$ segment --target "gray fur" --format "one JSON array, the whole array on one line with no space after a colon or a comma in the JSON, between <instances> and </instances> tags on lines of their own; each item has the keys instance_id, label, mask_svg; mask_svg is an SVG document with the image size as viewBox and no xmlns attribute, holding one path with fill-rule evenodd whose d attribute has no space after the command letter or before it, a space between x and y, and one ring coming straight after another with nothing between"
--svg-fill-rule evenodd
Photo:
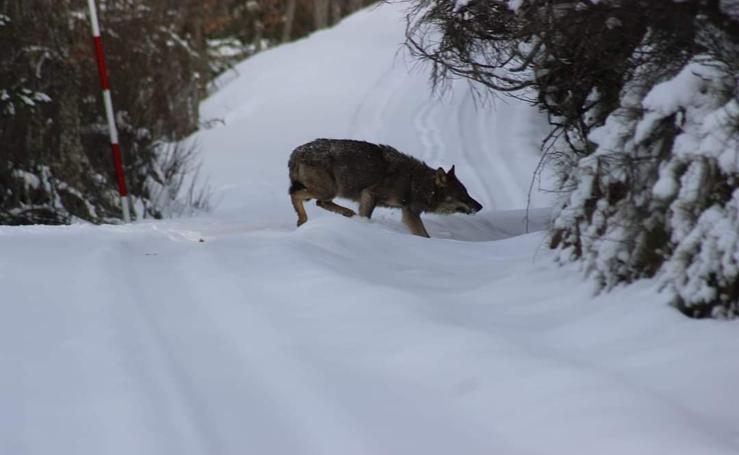
<instances>
[{"instance_id":1,"label":"gray fur","mask_svg":"<svg viewBox=\"0 0 739 455\"><path fill-rule=\"evenodd\" d=\"M440 168L435 170L424 163L387 145L378 145L361 141L333 139L317 139L298 147L292 152L288 164L291 183L290 192L293 204L298 215L298 226L308 220L303 207L303 201L316 198L319 206L346 216L354 216L354 211L330 202L336 197L342 197L359 202L359 214L370 218L375 206L402 208L404 221L414 234L429 237L419 217L422 212L441 213L475 213L483 207L468 195L466 189L454 174L454 166L447 172Z\"/></svg>"}]
</instances>

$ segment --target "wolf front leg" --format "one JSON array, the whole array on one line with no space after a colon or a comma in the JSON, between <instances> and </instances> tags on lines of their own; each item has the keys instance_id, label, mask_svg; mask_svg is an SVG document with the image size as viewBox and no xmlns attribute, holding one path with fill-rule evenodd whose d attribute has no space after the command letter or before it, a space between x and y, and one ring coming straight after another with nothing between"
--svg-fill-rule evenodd
<instances>
[{"instance_id":1,"label":"wolf front leg","mask_svg":"<svg viewBox=\"0 0 739 455\"><path fill-rule=\"evenodd\" d=\"M370 188L367 188L362 191L360 195L359 210L359 216L369 218L371 218L373 212L376 206L377 201L375 196Z\"/></svg>"},{"instance_id":2,"label":"wolf front leg","mask_svg":"<svg viewBox=\"0 0 739 455\"><path fill-rule=\"evenodd\" d=\"M412 210L407 207L402 207L402 219L403 223L407 226L414 235L430 238L429 234L426 230L420 217L420 213Z\"/></svg>"}]
</instances>

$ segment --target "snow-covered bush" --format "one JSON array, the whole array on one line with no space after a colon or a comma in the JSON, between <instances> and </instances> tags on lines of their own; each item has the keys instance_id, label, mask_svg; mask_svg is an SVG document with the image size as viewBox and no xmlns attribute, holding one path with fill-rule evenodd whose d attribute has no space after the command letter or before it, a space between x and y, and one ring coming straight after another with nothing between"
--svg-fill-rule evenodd
<instances>
[{"instance_id":1,"label":"snow-covered bush","mask_svg":"<svg viewBox=\"0 0 739 455\"><path fill-rule=\"evenodd\" d=\"M739 74L739 44L715 27L705 26L696 37L704 52L695 55L666 80L654 81L649 63L645 63L622 91L620 107L609 115L604 125L591 131L588 139L598 146L594 153L580 159L570 181L574 187L555 221L552 245L561 248L561 259L581 258L586 269L606 289L620 283L657 275L674 294L676 306L687 314L697 317L739 317L739 92L737 85Z\"/></svg>"},{"instance_id":2,"label":"snow-covered bush","mask_svg":"<svg viewBox=\"0 0 739 455\"><path fill-rule=\"evenodd\" d=\"M624 89L621 107L609 115L604 126L591 131L590 139L599 146L593 154L581 159L572 177L575 187L554 222L553 246L562 246L562 259L582 258L586 268L605 288L661 272L661 278L675 293L677 306L694 316L738 316L739 256L739 107L734 69L705 55L698 55L673 78L646 90L639 77Z\"/></svg>"},{"instance_id":3,"label":"snow-covered bush","mask_svg":"<svg viewBox=\"0 0 739 455\"><path fill-rule=\"evenodd\" d=\"M640 278L658 275L675 296L675 305L691 316L739 317L739 261L737 203L739 192L739 114L737 82L739 75L739 8L732 1L672 0L631 1L603 0L592 2L561 0L417 0L408 17L408 44L413 53L434 63L434 82L450 77L468 77L496 91L520 93L522 89L537 89L532 101L547 111L553 131L542 146L559 177L563 199L552 229L551 247L560 249L560 261L582 260L585 270L605 289Z\"/></svg>"}]
</instances>

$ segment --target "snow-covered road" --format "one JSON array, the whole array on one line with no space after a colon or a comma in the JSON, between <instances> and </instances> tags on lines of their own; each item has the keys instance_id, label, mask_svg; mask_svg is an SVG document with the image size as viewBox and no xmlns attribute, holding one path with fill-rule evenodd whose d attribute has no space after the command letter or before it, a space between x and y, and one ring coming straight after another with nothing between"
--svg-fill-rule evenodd
<instances>
[{"instance_id":1,"label":"snow-covered road","mask_svg":"<svg viewBox=\"0 0 739 455\"><path fill-rule=\"evenodd\" d=\"M429 98L425 72L409 70L398 47L403 38L400 5L388 5L349 17L336 28L256 56L221 81L222 89L202 105L204 118L216 126L197 135L216 194L217 209L207 216L120 226L0 227L0 454L178 454L739 454L739 339L735 323L688 320L668 307L655 282L649 281L596 298L575 266L556 267L542 232L522 236L525 201L543 127L541 117L527 106L498 100L494 107L475 111L464 83L455 84L443 101ZM431 240L408 235L394 211L383 210L372 221L347 219L309 207L310 222L297 230L287 194L286 158L294 146L319 136L359 138L391 144L436 166L456 163L459 176L486 208L477 216L428 217ZM547 226L547 209L531 212L533 230Z\"/></svg>"},{"instance_id":2,"label":"snow-covered road","mask_svg":"<svg viewBox=\"0 0 739 455\"><path fill-rule=\"evenodd\" d=\"M576 272L552 266L546 251L533 258L542 236L535 234L493 242L430 241L336 216L318 220L297 231L224 225L217 220L141 223L130 227L2 228L0 249L15 262L2 261L2 287L12 295L3 301L0 323L0 453L17 454L205 454L278 453L282 454L531 453L736 453L736 355L739 349L732 324L689 321L665 306L650 283L593 300Z\"/></svg>"}]
</instances>

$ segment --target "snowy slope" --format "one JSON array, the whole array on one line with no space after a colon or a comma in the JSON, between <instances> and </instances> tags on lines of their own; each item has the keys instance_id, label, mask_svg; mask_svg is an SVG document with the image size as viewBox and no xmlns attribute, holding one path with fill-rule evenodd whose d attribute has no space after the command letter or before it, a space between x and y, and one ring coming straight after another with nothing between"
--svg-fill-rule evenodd
<instances>
[{"instance_id":1,"label":"snowy slope","mask_svg":"<svg viewBox=\"0 0 739 455\"><path fill-rule=\"evenodd\" d=\"M525 106L497 104L498 110L471 112L463 87L455 87L442 104L427 98L423 73L408 73L396 54L402 35L399 7L388 6L354 15L334 29L260 55L239 67L240 77L222 81L222 89L203 105L204 116L225 122L197 135L220 203L213 214L199 218L138 223L128 226L0 227L0 454L576 454L734 454L739 452L739 361L739 340L736 323L688 320L669 308L651 281L595 298L575 267L555 267L541 232L519 236L524 202L541 120ZM298 230L287 196L286 158L293 146L317 136L358 137L390 143L435 165L456 163L462 179L487 208L475 217L435 217L429 224L433 240L410 236L390 210L369 222L310 211L311 220ZM538 226L546 222L546 209L534 213Z\"/></svg>"},{"instance_id":2,"label":"snowy slope","mask_svg":"<svg viewBox=\"0 0 739 455\"><path fill-rule=\"evenodd\" d=\"M428 69L409 57L401 46L404 36L402 5L386 5L348 17L334 29L313 34L307 39L266 52L244 62L218 82L223 89L203 103L201 111L204 122L214 127L199 135L198 142L208 153L204 166L218 192L220 214L240 217L257 211L260 215L247 217L263 220L268 214L270 225L281 224L287 219L293 225L292 210L286 195L288 185L286 165L289 154L296 146L319 137L350 138L388 144L424 160L432 167L456 165L456 173L471 193L487 209L474 217L434 217L428 228L432 236L479 240L497 238L495 216L491 209L519 209L526 206L529 186L539 158L538 148L545 131L545 118L528 106L505 99L488 100L477 107L467 82L457 80L441 98L430 93ZM534 207L547 206L546 194L535 192ZM379 220L400 218L397 212L379 213ZM331 216L319 209L309 209L309 216ZM267 201L275 206L266 214Z\"/></svg>"}]
</instances>

